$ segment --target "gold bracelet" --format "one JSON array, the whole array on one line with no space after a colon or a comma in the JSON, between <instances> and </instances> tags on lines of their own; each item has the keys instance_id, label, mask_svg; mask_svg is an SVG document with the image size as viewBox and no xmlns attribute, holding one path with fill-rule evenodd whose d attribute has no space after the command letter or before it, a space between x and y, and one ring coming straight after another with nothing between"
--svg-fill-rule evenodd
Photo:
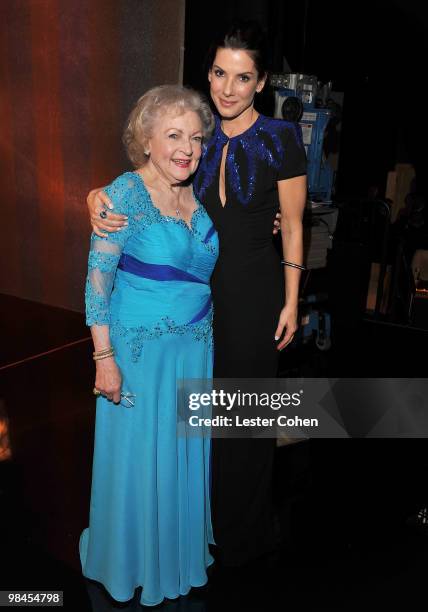
<instances>
[{"instance_id":1,"label":"gold bracelet","mask_svg":"<svg viewBox=\"0 0 428 612\"><path fill-rule=\"evenodd\" d=\"M111 345L110 347L103 349L102 349L98 351L94 351L93 354L94 357L102 355L110 352L113 348Z\"/></svg>"},{"instance_id":2,"label":"gold bracelet","mask_svg":"<svg viewBox=\"0 0 428 612\"><path fill-rule=\"evenodd\" d=\"M103 359L114 356L114 351L112 348L111 351L102 355L96 356L93 357L93 358L95 361Z\"/></svg>"}]
</instances>

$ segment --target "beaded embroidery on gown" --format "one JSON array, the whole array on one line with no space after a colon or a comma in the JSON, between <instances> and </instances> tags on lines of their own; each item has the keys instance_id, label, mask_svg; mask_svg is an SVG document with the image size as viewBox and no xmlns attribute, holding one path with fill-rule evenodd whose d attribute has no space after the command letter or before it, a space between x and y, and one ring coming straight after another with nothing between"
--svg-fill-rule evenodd
<instances>
[{"instance_id":1,"label":"beaded embroidery on gown","mask_svg":"<svg viewBox=\"0 0 428 612\"><path fill-rule=\"evenodd\" d=\"M206 438L177 436L177 416L176 412L177 378L212 378L213 349L212 340L212 307L209 280L218 255L218 240L212 222L199 202L188 227L184 220L162 215L153 203L141 177L134 172L125 172L105 190L115 205L115 211L129 216L129 227L104 239L92 235L86 290L87 324L109 325L111 340L123 379L122 392L133 395L134 406L116 405L102 397L97 398L94 453L89 527L83 531L80 540L80 557L84 576L102 583L115 600L126 601L133 597L135 588L142 586L141 604L156 605L164 599L187 594L192 586L201 586L207 582L206 567L213 562L207 545L213 541L210 513L209 482L210 440Z\"/></svg>"}]
</instances>

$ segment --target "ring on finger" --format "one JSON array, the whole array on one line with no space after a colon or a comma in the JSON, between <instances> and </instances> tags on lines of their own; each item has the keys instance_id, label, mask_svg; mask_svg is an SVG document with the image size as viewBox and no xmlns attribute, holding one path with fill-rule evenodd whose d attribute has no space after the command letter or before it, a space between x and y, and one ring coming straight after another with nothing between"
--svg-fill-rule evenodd
<instances>
[{"instance_id":1,"label":"ring on finger","mask_svg":"<svg viewBox=\"0 0 428 612\"><path fill-rule=\"evenodd\" d=\"M102 210L99 214L100 218L102 219L106 219L107 217L107 212L104 210Z\"/></svg>"}]
</instances>

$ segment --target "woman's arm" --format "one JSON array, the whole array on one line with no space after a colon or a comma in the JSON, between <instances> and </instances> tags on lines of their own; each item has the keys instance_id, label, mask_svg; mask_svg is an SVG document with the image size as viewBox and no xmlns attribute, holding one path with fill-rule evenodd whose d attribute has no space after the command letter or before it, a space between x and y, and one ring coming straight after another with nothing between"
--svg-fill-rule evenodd
<instances>
[{"instance_id":1,"label":"woman's arm","mask_svg":"<svg viewBox=\"0 0 428 612\"><path fill-rule=\"evenodd\" d=\"M105 239L92 234L88 262L88 270L85 293L86 317L86 323L91 329L95 352L102 351L111 347L110 332L110 300L119 261L124 247L131 234L131 227L127 227L122 232L109 234ZM95 361L96 367L96 374L95 387L104 395L115 402L120 402L121 375L113 355ZM107 189L106 197L110 197L114 202L118 211L127 215L132 211L134 193L132 192L133 186L125 176L121 175Z\"/></svg>"},{"instance_id":2,"label":"woman's arm","mask_svg":"<svg viewBox=\"0 0 428 612\"><path fill-rule=\"evenodd\" d=\"M91 246L88 263L88 273L86 283L85 299L86 305L86 322L91 328L95 352L110 348L111 344L109 329L110 321L110 298L116 273L117 266L123 247L121 243L100 239L93 234L91 241ZM120 402L121 376L120 371L113 356L95 360L96 370L95 387L102 395L115 402Z\"/></svg>"},{"instance_id":3,"label":"woman's arm","mask_svg":"<svg viewBox=\"0 0 428 612\"><path fill-rule=\"evenodd\" d=\"M290 179L278 181L278 187L281 215L281 229L284 260L301 265L303 260L303 227L302 222L307 194L307 187L306 176L298 176ZM278 350L282 350L286 345L290 343L298 326L297 322L299 289L301 270L288 266L284 266L285 280L285 305L281 312L275 335L275 340L280 339L285 329L285 334L277 346Z\"/></svg>"},{"instance_id":4,"label":"woman's arm","mask_svg":"<svg viewBox=\"0 0 428 612\"><path fill-rule=\"evenodd\" d=\"M100 237L107 237L109 233L120 231L127 226L127 216L109 212L115 208L110 199L102 188L98 188L91 190L87 197L87 204L91 223L94 233ZM281 213L277 213L274 223L273 230L275 236L280 230ZM106 211L107 217L104 219L99 216L102 211Z\"/></svg>"},{"instance_id":5,"label":"woman's arm","mask_svg":"<svg viewBox=\"0 0 428 612\"><path fill-rule=\"evenodd\" d=\"M110 239L101 239L93 234L91 241L88 264L88 273L86 283L85 299L86 307L86 323L91 329L95 353L110 348L111 344L109 329L110 321L110 299L118 264L123 246L122 242L112 241L116 234L112 234ZM95 360L96 370L95 387L102 395L115 402L120 402L121 374L113 356Z\"/></svg>"},{"instance_id":6,"label":"woman's arm","mask_svg":"<svg viewBox=\"0 0 428 612\"><path fill-rule=\"evenodd\" d=\"M101 359L95 361L96 369L95 388L108 399L116 403L120 403L120 394L122 381L120 371L113 356L105 358ZM97 352L111 347L111 345L108 325L92 325L91 330L95 351Z\"/></svg>"},{"instance_id":7,"label":"woman's arm","mask_svg":"<svg viewBox=\"0 0 428 612\"><path fill-rule=\"evenodd\" d=\"M87 203L90 219L94 233L100 237L107 237L109 233L113 233L119 231L128 225L127 221L128 217L126 215L110 213L110 211L114 209L114 205L108 196L102 188L91 190L87 197ZM107 215L107 217L103 219L100 215L104 211Z\"/></svg>"}]
</instances>

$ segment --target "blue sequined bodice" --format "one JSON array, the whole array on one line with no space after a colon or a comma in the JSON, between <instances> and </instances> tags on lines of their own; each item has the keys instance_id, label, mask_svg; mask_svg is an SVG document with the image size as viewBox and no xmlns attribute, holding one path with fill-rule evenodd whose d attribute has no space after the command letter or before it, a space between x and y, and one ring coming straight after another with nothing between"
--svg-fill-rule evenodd
<instances>
[{"instance_id":1,"label":"blue sequined bodice","mask_svg":"<svg viewBox=\"0 0 428 612\"><path fill-rule=\"evenodd\" d=\"M244 132L229 139L223 132L218 118L213 136L208 143L194 182L195 193L203 202L218 232L220 243L220 255L214 274L213 290L217 293L217 288L233 286L239 276L241 284L253 283L255 271L265 274L278 258L272 243L272 232L275 215L279 208L278 182L306 173L306 157L299 127L293 123L260 115L252 126ZM223 150L228 142L228 147L225 162L225 183L226 203L223 208L219 195L219 174Z\"/></svg>"},{"instance_id":2,"label":"blue sequined bodice","mask_svg":"<svg viewBox=\"0 0 428 612\"><path fill-rule=\"evenodd\" d=\"M194 182L196 195L203 201L211 187L218 185L218 175L224 146L229 143L226 160L226 173L228 190L227 198L233 197L241 204L245 206L251 203L252 199L259 196L257 188L267 183L286 178L289 171L290 175L305 174L305 156L300 129L296 124L259 115L254 124L245 132L229 139L222 130L220 119L216 116L216 127L212 137L208 143ZM297 171L293 168L297 164Z\"/></svg>"}]
</instances>

